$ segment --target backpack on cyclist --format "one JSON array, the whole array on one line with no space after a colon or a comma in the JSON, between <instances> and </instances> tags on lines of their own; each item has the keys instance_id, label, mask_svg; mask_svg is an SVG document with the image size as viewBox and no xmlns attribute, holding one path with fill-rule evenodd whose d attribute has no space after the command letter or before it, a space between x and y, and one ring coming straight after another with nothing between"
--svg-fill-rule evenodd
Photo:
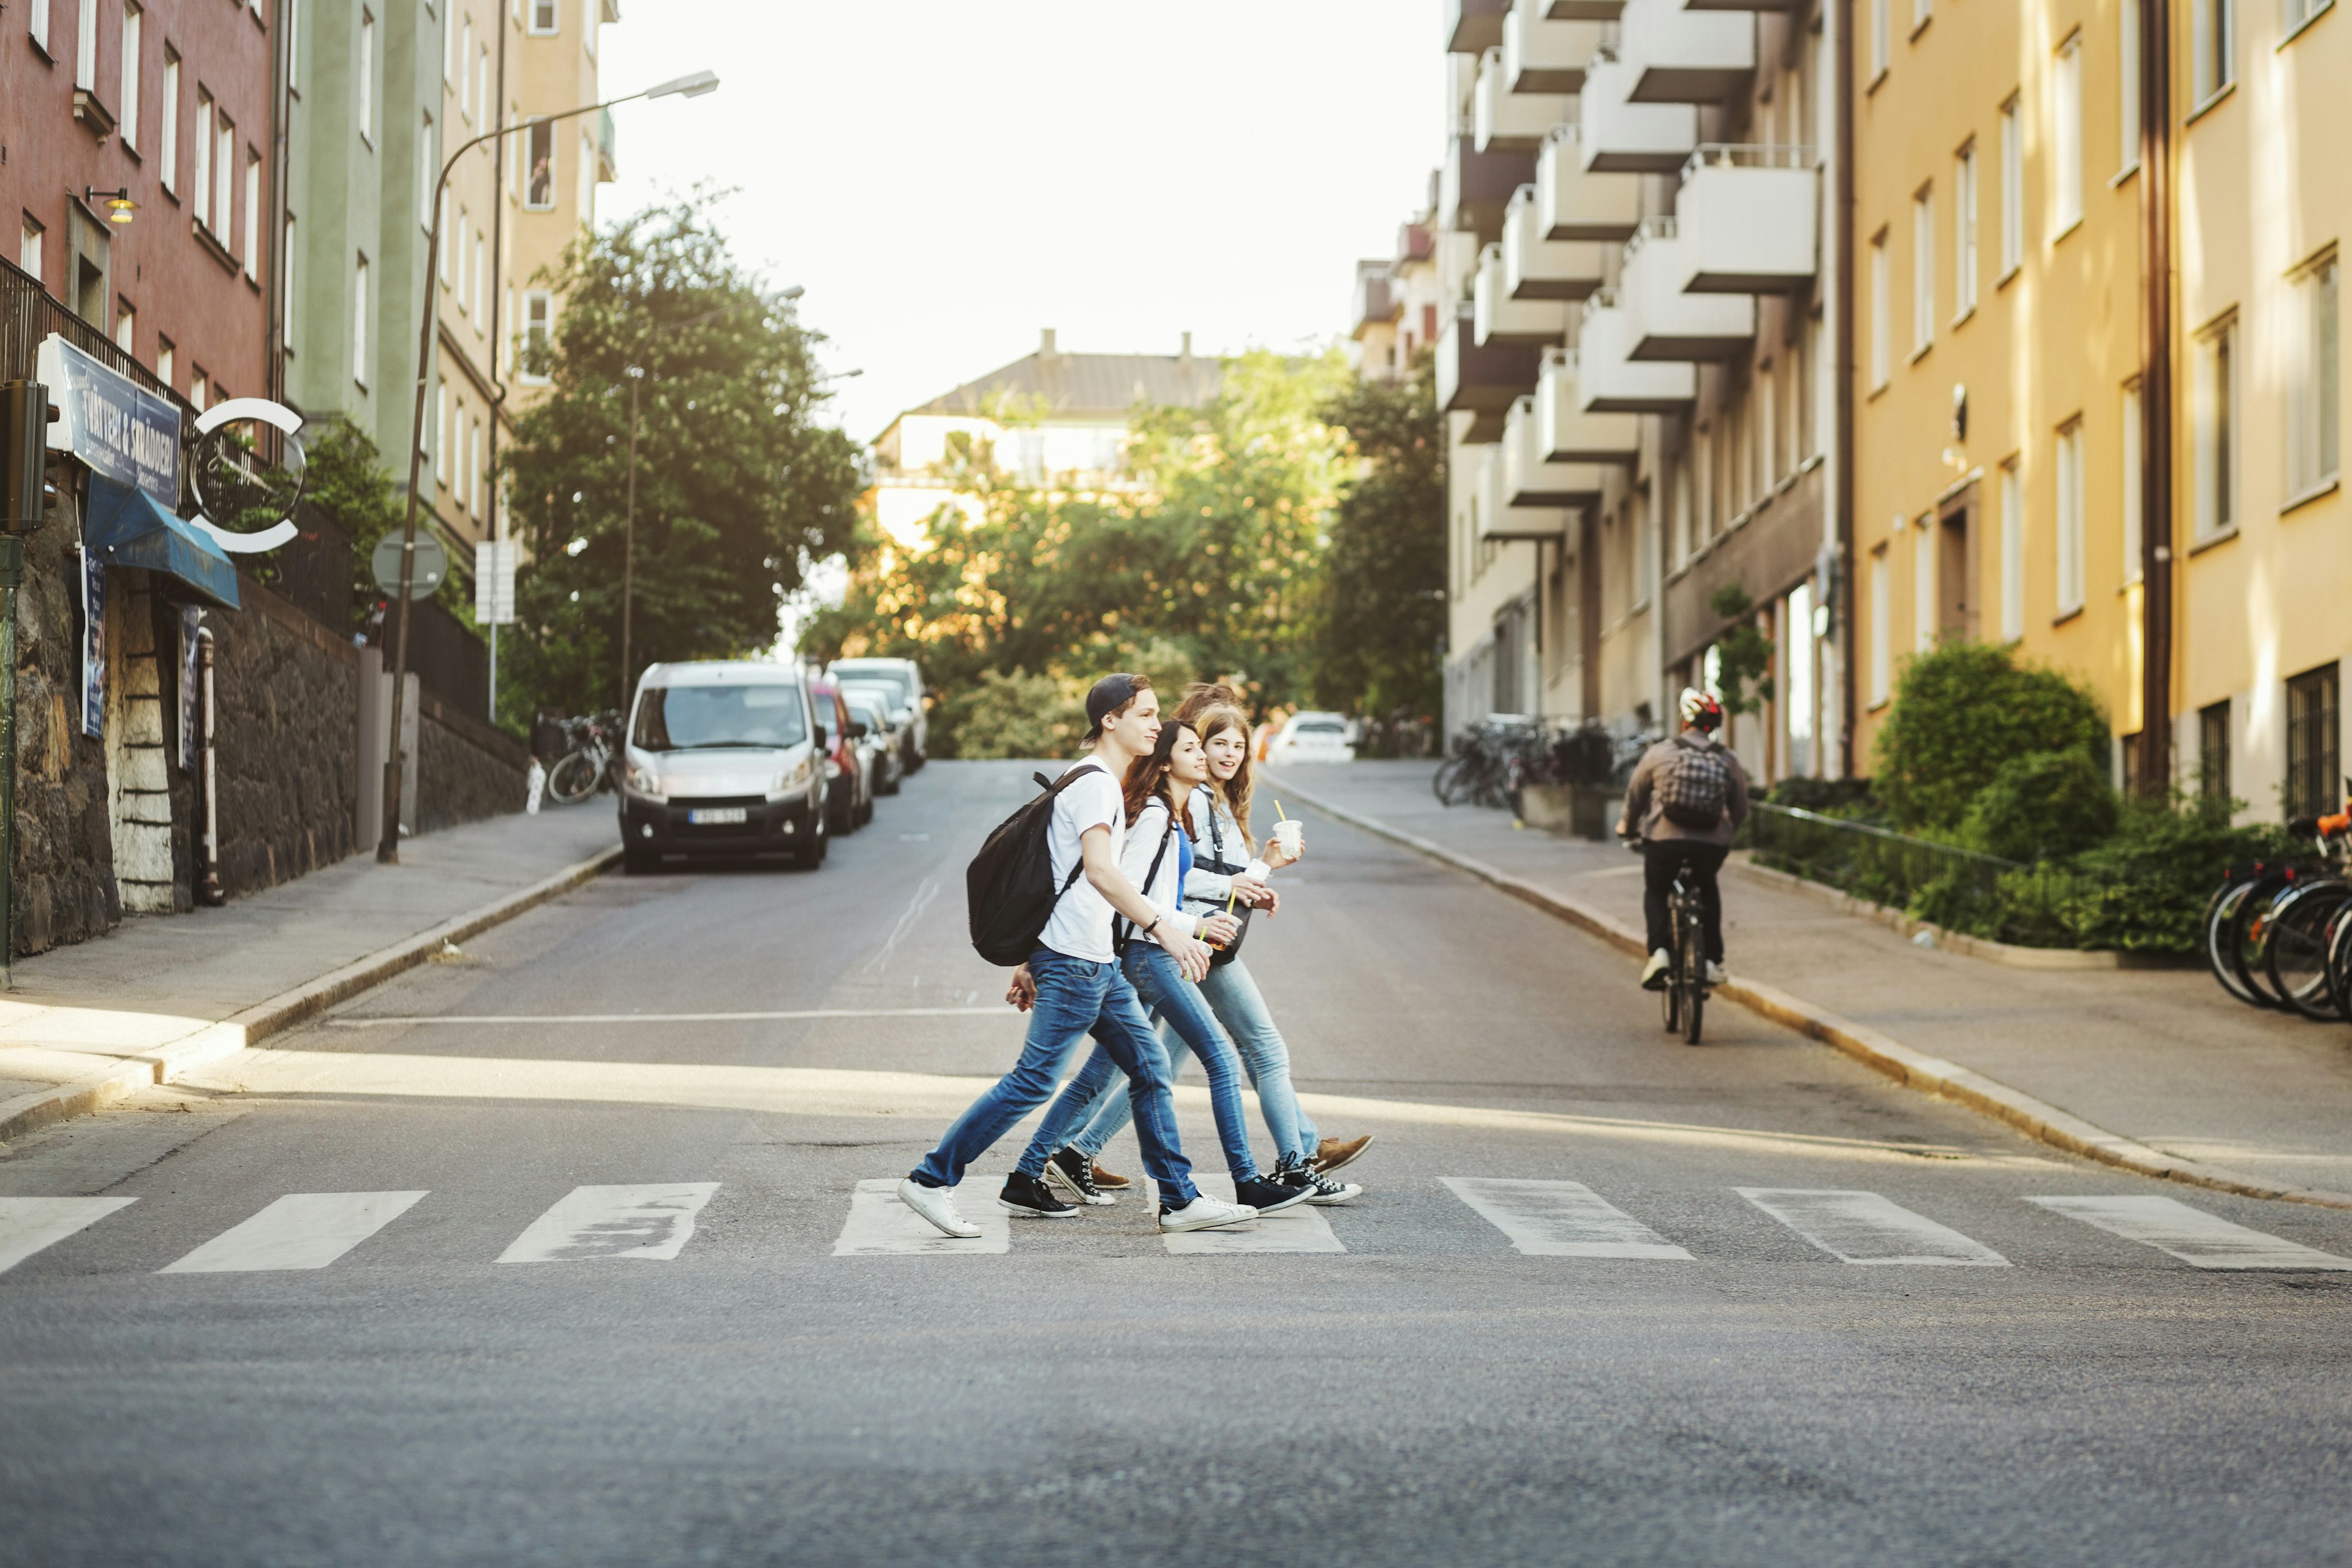
<instances>
[{"instance_id":1,"label":"backpack on cyclist","mask_svg":"<svg viewBox=\"0 0 2352 1568\"><path fill-rule=\"evenodd\" d=\"M1050 863L1049 835L1055 801L1065 788L1090 771L1109 773L1091 762L1072 769L1056 781L1034 773L1044 792L993 828L966 870L970 937L980 956L1000 966L1015 966L1029 961L1060 900L1075 883L1083 869L1082 857L1057 887Z\"/></svg>"},{"instance_id":2,"label":"backpack on cyclist","mask_svg":"<svg viewBox=\"0 0 2352 1568\"><path fill-rule=\"evenodd\" d=\"M1707 832L1720 826L1728 803L1728 770L1721 748L1708 742L1693 742L1682 735L1674 740L1675 752L1659 771L1656 788L1658 803L1665 818L1679 827L1696 832Z\"/></svg>"}]
</instances>

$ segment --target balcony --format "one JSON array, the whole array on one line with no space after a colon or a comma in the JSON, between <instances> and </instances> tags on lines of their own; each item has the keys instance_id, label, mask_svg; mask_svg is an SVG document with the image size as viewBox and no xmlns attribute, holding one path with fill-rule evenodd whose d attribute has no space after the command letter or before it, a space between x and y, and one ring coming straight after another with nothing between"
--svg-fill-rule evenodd
<instances>
[{"instance_id":1,"label":"balcony","mask_svg":"<svg viewBox=\"0 0 2352 1568\"><path fill-rule=\"evenodd\" d=\"M1609 247L1598 242L1546 239L1536 186L1523 186L1507 209L1501 247L1506 293L1513 300L1582 300L1604 281L1604 264Z\"/></svg>"},{"instance_id":2,"label":"balcony","mask_svg":"<svg viewBox=\"0 0 2352 1568\"><path fill-rule=\"evenodd\" d=\"M1634 102L1631 97L1637 79L1636 68L1622 60L1597 58L1588 71L1585 88L1580 98L1579 147L1583 170L1594 174L1669 174L1679 170L1698 144L1697 110L1694 105Z\"/></svg>"},{"instance_id":3,"label":"balcony","mask_svg":"<svg viewBox=\"0 0 2352 1568\"><path fill-rule=\"evenodd\" d=\"M1511 500L1508 485L1507 446L1490 447L1481 458L1477 491L1477 536L1483 541L1495 542L1560 540L1566 536L1573 517L1570 510L1563 506L1517 504Z\"/></svg>"},{"instance_id":4,"label":"balcony","mask_svg":"<svg viewBox=\"0 0 2352 1568\"><path fill-rule=\"evenodd\" d=\"M1351 338L1360 341L1371 327L1394 322L1402 311L1402 296L1386 261L1365 261L1358 264L1351 313Z\"/></svg>"},{"instance_id":5,"label":"balcony","mask_svg":"<svg viewBox=\"0 0 2352 1568\"><path fill-rule=\"evenodd\" d=\"M1581 89L1586 68L1603 42L1604 24L1597 21L1549 20L1536 4L1519 4L1505 16L1501 44L1503 81L1513 94L1574 94Z\"/></svg>"},{"instance_id":6,"label":"balcony","mask_svg":"<svg viewBox=\"0 0 2352 1568\"><path fill-rule=\"evenodd\" d=\"M1507 204L1518 187L1532 181L1536 159L1530 153L1516 152L1476 152L1466 126L1454 138L1439 171L1438 218L1441 228L1475 234L1482 245L1499 239Z\"/></svg>"},{"instance_id":7,"label":"balcony","mask_svg":"<svg viewBox=\"0 0 2352 1568\"><path fill-rule=\"evenodd\" d=\"M1819 179L1808 147L1708 144L1696 151L1686 165L1676 205L1683 293L1776 293L1809 282L1817 271Z\"/></svg>"},{"instance_id":8,"label":"balcony","mask_svg":"<svg viewBox=\"0 0 2352 1568\"><path fill-rule=\"evenodd\" d=\"M1641 419L1637 414L1587 411L1583 405L1580 384L1580 356L1576 351L1554 350L1546 355L1535 400L1537 426L1547 460L1574 464L1633 464L1640 454Z\"/></svg>"},{"instance_id":9,"label":"balcony","mask_svg":"<svg viewBox=\"0 0 2352 1568\"><path fill-rule=\"evenodd\" d=\"M1544 9L1547 18L1555 21L1574 20L1601 22L1614 22L1619 21L1624 0L1550 0ZM1540 5L1541 0L1531 0Z\"/></svg>"},{"instance_id":10,"label":"balcony","mask_svg":"<svg viewBox=\"0 0 2352 1568\"><path fill-rule=\"evenodd\" d=\"M1688 10L1681 0L1626 0L1620 26L1619 58L1635 68L1635 79L1629 97L1634 102L1663 104L1716 103L1744 91L1756 68L1756 20L1745 11Z\"/></svg>"},{"instance_id":11,"label":"balcony","mask_svg":"<svg viewBox=\"0 0 2352 1568\"><path fill-rule=\"evenodd\" d=\"M1469 413L1476 416L1464 439L1472 442L1494 442L1501 437L1504 416L1518 397L1535 387L1540 366L1540 350L1531 347L1476 344L1471 313L1459 314L1451 331L1440 332L1435 350L1434 379L1437 405L1443 413Z\"/></svg>"},{"instance_id":12,"label":"balcony","mask_svg":"<svg viewBox=\"0 0 2352 1568\"><path fill-rule=\"evenodd\" d=\"M1566 298L1515 298L1509 291L1507 276L1508 269L1502 244L1486 247L1475 279L1473 299L1474 341L1481 347L1493 345L1540 347L1562 342L1568 331L1572 306Z\"/></svg>"},{"instance_id":13,"label":"balcony","mask_svg":"<svg viewBox=\"0 0 2352 1568\"><path fill-rule=\"evenodd\" d=\"M1753 296L1745 294L1687 294L1683 291L1685 246L1674 218L1649 218L1626 247L1622 283L1622 302L1635 327L1628 355L1637 361L1708 361L1725 359L1743 351L1756 336L1757 308Z\"/></svg>"},{"instance_id":14,"label":"balcony","mask_svg":"<svg viewBox=\"0 0 2352 1568\"><path fill-rule=\"evenodd\" d=\"M1511 91L1506 85L1502 49L1489 49L1483 58L1473 93L1475 147L1481 153L1499 151L1533 153L1551 128L1574 113L1574 98L1568 94L1532 94Z\"/></svg>"},{"instance_id":15,"label":"balcony","mask_svg":"<svg viewBox=\"0 0 2352 1568\"><path fill-rule=\"evenodd\" d=\"M1621 175L1589 171L1582 164L1580 126L1565 125L1555 128L1538 153L1535 188L1538 200L1537 222L1543 238L1555 241L1583 240L1620 245L1634 232L1640 218L1640 183Z\"/></svg>"},{"instance_id":16,"label":"balcony","mask_svg":"<svg viewBox=\"0 0 2352 1568\"><path fill-rule=\"evenodd\" d=\"M1511 0L1448 0L1444 34L1446 53L1479 55L1501 42L1504 17Z\"/></svg>"},{"instance_id":17,"label":"balcony","mask_svg":"<svg viewBox=\"0 0 2352 1568\"><path fill-rule=\"evenodd\" d=\"M1696 366L1689 363L1643 363L1631 354L1636 330L1632 315L1605 289L1586 302L1579 331L1577 393L1585 414L1665 414L1688 410L1696 399Z\"/></svg>"},{"instance_id":18,"label":"balcony","mask_svg":"<svg viewBox=\"0 0 2352 1568\"><path fill-rule=\"evenodd\" d=\"M1511 507L1579 507L1600 504L1611 469L1596 463L1556 460L1550 457L1537 396L1517 399L1506 417L1505 433L1498 448L1501 456L1501 499Z\"/></svg>"}]
</instances>

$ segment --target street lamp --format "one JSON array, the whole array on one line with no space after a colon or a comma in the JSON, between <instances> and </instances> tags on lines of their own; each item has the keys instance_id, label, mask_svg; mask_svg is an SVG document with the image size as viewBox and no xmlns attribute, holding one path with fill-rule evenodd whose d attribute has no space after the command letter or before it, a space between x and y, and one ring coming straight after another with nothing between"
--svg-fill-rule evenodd
<instances>
[{"instance_id":1,"label":"street lamp","mask_svg":"<svg viewBox=\"0 0 2352 1568\"><path fill-rule=\"evenodd\" d=\"M377 861L396 864L404 760L401 744L410 614L415 557L423 419L433 363L436 314L432 279L436 275L444 195L448 178L459 160L478 145L545 123L597 112L628 101L674 96L697 98L716 90L720 82L715 71L703 70L663 82L642 91L486 132L466 142L446 160L434 190L427 252L423 271L426 282L413 409L406 512L402 539L395 652L387 757L383 788L383 812Z\"/></svg>"}]
</instances>

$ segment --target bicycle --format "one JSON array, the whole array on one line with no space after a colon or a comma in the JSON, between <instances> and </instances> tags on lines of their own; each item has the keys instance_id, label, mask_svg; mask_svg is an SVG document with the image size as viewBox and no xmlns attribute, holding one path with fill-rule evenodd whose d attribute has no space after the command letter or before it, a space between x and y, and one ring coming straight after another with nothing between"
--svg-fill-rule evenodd
<instances>
[{"instance_id":1,"label":"bicycle","mask_svg":"<svg viewBox=\"0 0 2352 1568\"><path fill-rule=\"evenodd\" d=\"M566 737L573 748L549 770L546 787L550 798L561 805L577 805L611 784L617 751L618 714L609 712L565 721Z\"/></svg>"},{"instance_id":2,"label":"bicycle","mask_svg":"<svg viewBox=\"0 0 2352 1568\"><path fill-rule=\"evenodd\" d=\"M1664 1029L1670 1034L1680 1031L1688 1046L1700 1044L1704 1007L1710 992L1706 971L1705 916L1701 893L1690 878L1690 862L1678 864L1669 896L1670 961L1665 973L1666 983L1661 992Z\"/></svg>"},{"instance_id":3,"label":"bicycle","mask_svg":"<svg viewBox=\"0 0 2352 1568\"><path fill-rule=\"evenodd\" d=\"M1548 748L1543 728L1537 721L1521 715L1496 714L1454 736L1451 754L1433 776L1433 789L1441 804L1449 807L1465 801L1490 807L1516 807L1518 789L1538 768Z\"/></svg>"}]
</instances>

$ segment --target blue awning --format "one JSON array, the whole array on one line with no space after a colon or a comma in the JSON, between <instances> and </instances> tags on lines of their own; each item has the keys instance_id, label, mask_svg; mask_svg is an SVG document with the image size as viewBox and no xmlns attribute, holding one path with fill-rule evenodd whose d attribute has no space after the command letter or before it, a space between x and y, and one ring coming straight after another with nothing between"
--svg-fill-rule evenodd
<instances>
[{"instance_id":1,"label":"blue awning","mask_svg":"<svg viewBox=\"0 0 2352 1568\"><path fill-rule=\"evenodd\" d=\"M143 568L174 579L210 603L227 609L240 609L236 570L227 555L204 531L172 514L143 491L92 472L83 532L83 544L107 564Z\"/></svg>"}]
</instances>

